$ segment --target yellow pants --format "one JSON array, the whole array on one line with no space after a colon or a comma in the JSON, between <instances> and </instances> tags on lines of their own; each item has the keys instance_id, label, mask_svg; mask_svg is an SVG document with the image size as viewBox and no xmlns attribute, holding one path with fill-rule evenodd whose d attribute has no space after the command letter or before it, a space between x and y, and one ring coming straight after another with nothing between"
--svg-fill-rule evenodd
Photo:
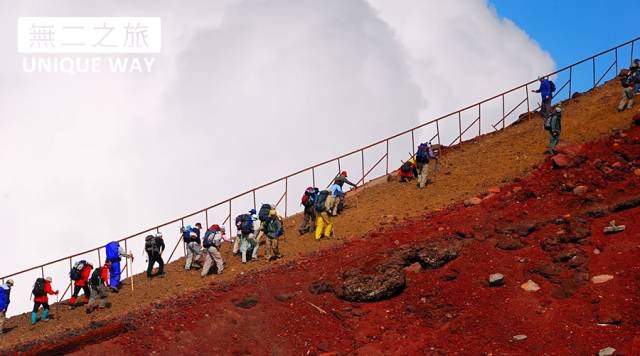
<instances>
[{"instance_id":1,"label":"yellow pants","mask_svg":"<svg viewBox=\"0 0 640 356\"><path fill-rule=\"evenodd\" d=\"M322 236L329 238L331 234L333 226L332 219L328 212L325 211L318 214L316 221L316 227L315 236L316 240L320 240Z\"/></svg>"}]
</instances>

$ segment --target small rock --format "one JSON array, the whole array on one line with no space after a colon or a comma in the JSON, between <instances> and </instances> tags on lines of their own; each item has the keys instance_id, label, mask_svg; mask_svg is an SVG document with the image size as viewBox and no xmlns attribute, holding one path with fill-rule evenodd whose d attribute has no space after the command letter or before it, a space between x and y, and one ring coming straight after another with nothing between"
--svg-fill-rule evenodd
<instances>
[{"instance_id":1,"label":"small rock","mask_svg":"<svg viewBox=\"0 0 640 356\"><path fill-rule=\"evenodd\" d=\"M540 286L538 284L531 280L526 281L528 282L522 284L521 287L524 290L530 292L537 292L540 288Z\"/></svg>"},{"instance_id":2,"label":"small rock","mask_svg":"<svg viewBox=\"0 0 640 356\"><path fill-rule=\"evenodd\" d=\"M640 167L639 169L635 169L634 172L634 173L636 176L640 176Z\"/></svg>"},{"instance_id":3,"label":"small rock","mask_svg":"<svg viewBox=\"0 0 640 356\"><path fill-rule=\"evenodd\" d=\"M295 293L282 293L275 296L275 299L281 302L284 302L289 300L295 297Z\"/></svg>"},{"instance_id":4,"label":"small rock","mask_svg":"<svg viewBox=\"0 0 640 356\"><path fill-rule=\"evenodd\" d=\"M528 338L527 335L521 334L520 335L516 335L511 338L515 341L522 341L527 339Z\"/></svg>"},{"instance_id":5,"label":"small rock","mask_svg":"<svg viewBox=\"0 0 640 356\"><path fill-rule=\"evenodd\" d=\"M404 269L406 272L417 273L421 271L422 270L422 266L417 261L409 266L404 268Z\"/></svg>"},{"instance_id":6,"label":"small rock","mask_svg":"<svg viewBox=\"0 0 640 356\"><path fill-rule=\"evenodd\" d=\"M600 275L592 277L591 281L593 282L591 283L598 284L605 283L614 278L614 276L613 275L609 275L603 274L605 275Z\"/></svg>"},{"instance_id":7,"label":"small rock","mask_svg":"<svg viewBox=\"0 0 640 356\"><path fill-rule=\"evenodd\" d=\"M258 299L254 296L248 296L239 300L234 300L233 302L237 307L247 309L253 308L258 303Z\"/></svg>"},{"instance_id":8,"label":"small rock","mask_svg":"<svg viewBox=\"0 0 640 356\"><path fill-rule=\"evenodd\" d=\"M583 185L579 185L573 189L573 193L578 196L582 196L583 195L588 191L588 187Z\"/></svg>"},{"instance_id":9,"label":"small rock","mask_svg":"<svg viewBox=\"0 0 640 356\"><path fill-rule=\"evenodd\" d=\"M489 285L492 286L500 286L504 285L504 275L500 273L494 273L489 276Z\"/></svg>"},{"instance_id":10,"label":"small rock","mask_svg":"<svg viewBox=\"0 0 640 356\"><path fill-rule=\"evenodd\" d=\"M490 187L488 190L489 193L491 193L495 194L500 193L501 190L502 189L496 186L493 187Z\"/></svg>"},{"instance_id":11,"label":"small rock","mask_svg":"<svg viewBox=\"0 0 640 356\"><path fill-rule=\"evenodd\" d=\"M622 323L622 318L621 314L615 311L614 311L600 310L597 315L598 319L598 323L601 324L607 324L618 325Z\"/></svg>"},{"instance_id":12,"label":"small rock","mask_svg":"<svg viewBox=\"0 0 640 356\"><path fill-rule=\"evenodd\" d=\"M468 207L480 204L482 201L481 199L477 197L473 197L473 198L466 199L464 202L464 206L467 207Z\"/></svg>"},{"instance_id":13,"label":"small rock","mask_svg":"<svg viewBox=\"0 0 640 356\"><path fill-rule=\"evenodd\" d=\"M362 310L358 309L355 309L351 311L352 315L359 317L366 315L366 312Z\"/></svg>"},{"instance_id":14,"label":"small rock","mask_svg":"<svg viewBox=\"0 0 640 356\"><path fill-rule=\"evenodd\" d=\"M616 349L611 347L607 347L600 350L599 349L598 356L612 356L616 354Z\"/></svg>"},{"instance_id":15,"label":"small rock","mask_svg":"<svg viewBox=\"0 0 640 356\"><path fill-rule=\"evenodd\" d=\"M561 154L557 154L552 157L552 162L555 168L564 168L569 166L569 160L566 155Z\"/></svg>"},{"instance_id":16,"label":"small rock","mask_svg":"<svg viewBox=\"0 0 640 356\"><path fill-rule=\"evenodd\" d=\"M597 255L601 253L602 252L598 249L596 247L593 251L594 254Z\"/></svg>"},{"instance_id":17,"label":"small rock","mask_svg":"<svg viewBox=\"0 0 640 356\"><path fill-rule=\"evenodd\" d=\"M318 350L322 352L325 352L329 350L329 347L327 343L325 342L320 342L317 346Z\"/></svg>"}]
</instances>

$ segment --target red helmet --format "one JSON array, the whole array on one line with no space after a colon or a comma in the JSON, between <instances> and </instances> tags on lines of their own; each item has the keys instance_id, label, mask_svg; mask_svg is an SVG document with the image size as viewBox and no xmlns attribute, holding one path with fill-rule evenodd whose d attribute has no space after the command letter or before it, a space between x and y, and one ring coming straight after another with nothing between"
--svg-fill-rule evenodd
<instances>
[{"instance_id":1,"label":"red helmet","mask_svg":"<svg viewBox=\"0 0 640 356\"><path fill-rule=\"evenodd\" d=\"M342 171L340 174L345 177L347 177L347 172L346 171Z\"/></svg>"},{"instance_id":2,"label":"red helmet","mask_svg":"<svg viewBox=\"0 0 640 356\"><path fill-rule=\"evenodd\" d=\"M219 225L218 224L215 224L211 225L209 229L215 231L219 231L221 229Z\"/></svg>"}]
</instances>

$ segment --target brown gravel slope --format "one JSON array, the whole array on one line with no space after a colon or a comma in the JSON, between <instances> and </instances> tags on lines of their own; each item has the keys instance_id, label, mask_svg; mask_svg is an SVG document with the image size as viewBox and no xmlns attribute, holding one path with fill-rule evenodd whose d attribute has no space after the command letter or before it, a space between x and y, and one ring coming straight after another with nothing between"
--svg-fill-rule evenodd
<instances>
[{"instance_id":1,"label":"brown gravel slope","mask_svg":"<svg viewBox=\"0 0 640 356\"><path fill-rule=\"evenodd\" d=\"M348 209L335 220L337 239L315 242L309 234L299 238L296 228L300 221L300 216L290 217L285 224L287 232L280 247L286 257L274 263L284 263L302 254L343 242L402 219L420 215L426 211L442 208L453 202L484 192L488 187L509 182L528 173L532 167L545 161L544 151L548 138L537 116L531 119L510 127L500 133L487 135L448 151L442 161L439 174L434 178L434 182L425 189L419 190L412 184L403 184L393 181L374 184L351 195ZM152 303L214 283L229 281L251 270L267 268L270 264L262 260L244 265L240 264L238 258L231 255L229 246L225 246L222 253L228 268L222 276L211 276L206 279L200 278L199 271L183 272L181 261L167 265L168 277L147 281L143 276L136 276L135 291L131 292L127 281L123 290L118 294L112 295L113 308L108 311L85 315L83 309L69 310L63 305L57 310L56 306L51 307L54 320L31 327L26 313L12 318L4 324L9 332L0 338L0 350L20 344L45 341L50 338L64 335L70 332L79 333L103 322L121 318L133 309L146 308ZM562 140L574 143L585 143L608 134L615 129L629 126L632 115L639 110L617 113L615 109L619 95L619 85L615 80L564 104Z\"/></svg>"}]
</instances>

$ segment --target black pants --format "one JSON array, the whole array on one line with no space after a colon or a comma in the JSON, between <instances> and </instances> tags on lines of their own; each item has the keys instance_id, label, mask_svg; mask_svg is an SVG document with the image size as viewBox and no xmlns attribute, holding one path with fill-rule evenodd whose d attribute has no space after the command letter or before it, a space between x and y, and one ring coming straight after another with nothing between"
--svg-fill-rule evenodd
<instances>
[{"instance_id":1,"label":"black pants","mask_svg":"<svg viewBox=\"0 0 640 356\"><path fill-rule=\"evenodd\" d=\"M84 286L74 286L74 291L72 296L73 298L77 298L81 289L84 293L84 297L89 299L90 295L90 290L88 286L86 285Z\"/></svg>"},{"instance_id":2,"label":"black pants","mask_svg":"<svg viewBox=\"0 0 640 356\"><path fill-rule=\"evenodd\" d=\"M151 253L153 254L148 254L148 260L147 277L151 277L154 264L157 262L159 266L159 269L158 274L163 274L164 272L164 262L160 253Z\"/></svg>"},{"instance_id":3,"label":"black pants","mask_svg":"<svg viewBox=\"0 0 640 356\"><path fill-rule=\"evenodd\" d=\"M45 310L49 310L49 305L48 303L44 303L34 302L34 306L32 311L35 313L36 312L39 310L40 306L43 306L44 311Z\"/></svg>"}]
</instances>

